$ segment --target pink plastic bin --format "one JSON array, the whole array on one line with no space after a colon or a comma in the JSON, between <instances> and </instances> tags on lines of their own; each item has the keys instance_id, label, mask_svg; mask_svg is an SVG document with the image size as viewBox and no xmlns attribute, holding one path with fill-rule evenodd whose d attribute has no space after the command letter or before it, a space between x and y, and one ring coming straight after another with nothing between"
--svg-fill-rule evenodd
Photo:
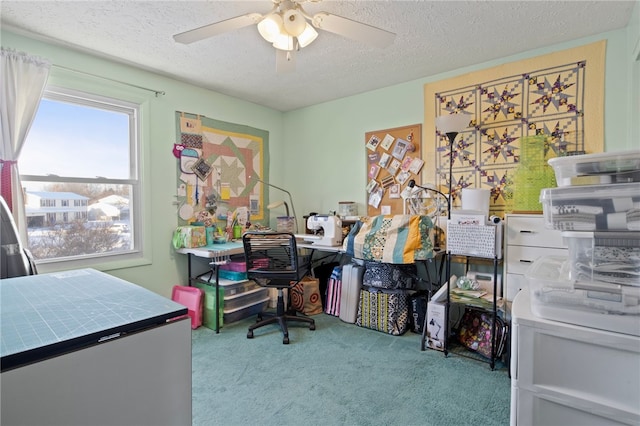
<instances>
[{"instance_id":1,"label":"pink plastic bin","mask_svg":"<svg viewBox=\"0 0 640 426\"><path fill-rule=\"evenodd\" d=\"M244 261L231 261L219 267L221 268L219 269L224 270L238 272L245 272L247 271L246 262Z\"/></svg>"},{"instance_id":2,"label":"pink plastic bin","mask_svg":"<svg viewBox=\"0 0 640 426\"><path fill-rule=\"evenodd\" d=\"M194 287L175 285L172 291L172 300L188 308L188 315L191 319L191 326L194 330L202 324L203 296L203 292L201 289Z\"/></svg>"}]
</instances>

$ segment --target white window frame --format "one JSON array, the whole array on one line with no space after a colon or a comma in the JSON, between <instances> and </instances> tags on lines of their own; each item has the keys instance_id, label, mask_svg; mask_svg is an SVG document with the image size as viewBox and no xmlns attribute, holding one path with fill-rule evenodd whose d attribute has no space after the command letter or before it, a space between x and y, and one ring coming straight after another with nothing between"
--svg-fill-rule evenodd
<instances>
[{"instance_id":1,"label":"white window frame","mask_svg":"<svg viewBox=\"0 0 640 426\"><path fill-rule=\"evenodd\" d=\"M36 260L38 272L50 272L62 270L91 267L101 270L107 270L152 263L146 249L143 226L145 214L143 209L142 160L142 135L141 117L144 113L143 108L143 102L132 102L85 91L53 86L47 86L42 97L49 100L67 102L82 106L90 107L123 113L129 116L130 143L129 147L130 169L130 179L118 179L98 177L94 178L84 178L64 176L40 175L21 175L21 181L26 182L77 183L129 185L131 189L130 219L131 238L134 246L129 250L121 252L100 253L82 256Z\"/></svg>"}]
</instances>

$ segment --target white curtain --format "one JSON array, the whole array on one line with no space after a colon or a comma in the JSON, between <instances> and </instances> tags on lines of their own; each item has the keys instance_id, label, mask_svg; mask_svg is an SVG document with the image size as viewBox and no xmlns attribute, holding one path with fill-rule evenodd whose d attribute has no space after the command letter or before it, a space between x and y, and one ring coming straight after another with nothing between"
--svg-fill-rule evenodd
<instances>
[{"instance_id":1,"label":"white curtain","mask_svg":"<svg viewBox=\"0 0 640 426\"><path fill-rule=\"evenodd\" d=\"M51 64L48 60L2 47L1 54L0 80L2 85L0 92L0 120L1 126L0 139L0 192L11 209L22 239L26 244L26 220L23 195L17 165L20 152L38 108L45 88Z\"/></svg>"}]
</instances>

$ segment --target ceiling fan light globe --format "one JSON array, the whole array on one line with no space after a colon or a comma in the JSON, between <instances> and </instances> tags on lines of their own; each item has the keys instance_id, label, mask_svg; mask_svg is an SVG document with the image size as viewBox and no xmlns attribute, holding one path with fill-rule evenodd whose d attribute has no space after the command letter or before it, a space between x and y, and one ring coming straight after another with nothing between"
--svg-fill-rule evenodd
<instances>
[{"instance_id":1,"label":"ceiling fan light globe","mask_svg":"<svg viewBox=\"0 0 640 426\"><path fill-rule=\"evenodd\" d=\"M294 37L293 37L289 35L280 34L273 42L273 46L277 49L281 50L290 51L294 50Z\"/></svg>"},{"instance_id":2,"label":"ceiling fan light globe","mask_svg":"<svg viewBox=\"0 0 640 426\"><path fill-rule=\"evenodd\" d=\"M305 29L297 38L299 44L302 49L311 43L317 38L318 34L316 30L307 22Z\"/></svg>"},{"instance_id":3,"label":"ceiling fan light globe","mask_svg":"<svg viewBox=\"0 0 640 426\"><path fill-rule=\"evenodd\" d=\"M282 17L276 13L268 15L258 23L257 27L260 34L267 42L273 43L282 33L283 28L283 24Z\"/></svg>"},{"instance_id":4,"label":"ceiling fan light globe","mask_svg":"<svg viewBox=\"0 0 640 426\"><path fill-rule=\"evenodd\" d=\"M307 23L305 19L299 11L290 9L285 12L283 18L283 23L285 31L292 36L297 37L302 34L305 29Z\"/></svg>"}]
</instances>

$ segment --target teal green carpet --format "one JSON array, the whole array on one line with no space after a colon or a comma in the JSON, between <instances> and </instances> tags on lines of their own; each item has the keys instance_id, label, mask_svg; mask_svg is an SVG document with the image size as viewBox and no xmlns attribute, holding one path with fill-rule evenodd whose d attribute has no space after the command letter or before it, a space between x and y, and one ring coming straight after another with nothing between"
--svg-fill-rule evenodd
<instances>
[{"instance_id":1,"label":"teal green carpet","mask_svg":"<svg viewBox=\"0 0 640 426\"><path fill-rule=\"evenodd\" d=\"M253 339L246 339L247 326L255 321L255 317L227 325L217 334L208 328L200 327L192 333L193 387L193 425L483 425L505 425L509 424L510 382L506 367L500 363L493 372L488 364L453 354L445 357L441 351L420 351L420 335L410 332L398 337L344 323L336 317L321 314L312 317L316 320L316 331L300 325L290 327L291 344L283 345L281 332L274 326L257 329Z\"/></svg>"}]
</instances>

